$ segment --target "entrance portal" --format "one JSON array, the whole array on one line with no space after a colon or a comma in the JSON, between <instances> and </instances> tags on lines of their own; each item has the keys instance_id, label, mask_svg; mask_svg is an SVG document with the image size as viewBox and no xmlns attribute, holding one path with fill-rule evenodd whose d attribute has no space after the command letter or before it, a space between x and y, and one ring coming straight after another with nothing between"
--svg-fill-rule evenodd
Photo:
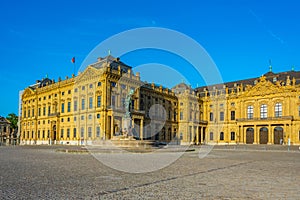
<instances>
[{"instance_id":1,"label":"entrance portal","mask_svg":"<svg viewBox=\"0 0 300 200\"><path fill-rule=\"evenodd\" d=\"M56 127L56 125L54 125L53 128L53 135L52 139L53 141L57 140Z\"/></svg>"},{"instance_id":2,"label":"entrance portal","mask_svg":"<svg viewBox=\"0 0 300 200\"><path fill-rule=\"evenodd\" d=\"M254 142L254 129L252 128L247 128L246 133L246 144L253 144Z\"/></svg>"},{"instance_id":3,"label":"entrance portal","mask_svg":"<svg viewBox=\"0 0 300 200\"><path fill-rule=\"evenodd\" d=\"M263 126L260 130L259 135L260 139L259 143L262 144L267 144L268 142L268 128L264 127Z\"/></svg>"},{"instance_id":4,"label":"entrance portal","mask_svg":"<svg viewBox=\"0 0 300 200\"><path fill-rule=\"evenodd\" d=\"M282 144L283 138L283 128L281 127L275 127L274 130L274 144Z\"/></svg>"}]
</instances>

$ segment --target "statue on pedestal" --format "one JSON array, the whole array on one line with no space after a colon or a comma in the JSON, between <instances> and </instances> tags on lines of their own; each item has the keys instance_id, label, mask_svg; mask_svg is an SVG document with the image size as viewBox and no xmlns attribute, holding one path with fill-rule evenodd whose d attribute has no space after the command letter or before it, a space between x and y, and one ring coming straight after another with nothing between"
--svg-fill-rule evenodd
<instances>
[{"instance_id":1,"label":"statue on pedestal","mask_svg":"<svg viewBox=\"0 0 300 200\"><path fill-rule=\"evenodd\" d=\"M130 113L131 109L131 104L132 98L131 98L134 93L134 91L132 88L126 98L125 103L125 107L126 111L124 116L122 120L122 135L127 137L128 136L132 136L131 125L131 111Z\"/></svg>"}]
</instances>

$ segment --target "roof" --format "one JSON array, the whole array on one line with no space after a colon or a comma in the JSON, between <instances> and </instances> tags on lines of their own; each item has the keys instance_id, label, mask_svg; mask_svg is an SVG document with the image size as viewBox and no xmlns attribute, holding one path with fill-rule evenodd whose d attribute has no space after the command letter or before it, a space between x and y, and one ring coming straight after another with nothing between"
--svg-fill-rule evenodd
<instances>
[{"instance_id":1,"label":"roof","mask_svg":"<svg viewBox=\"0 0 300 200\"><path fill-rule=\"evenodd\" d=\"M295 85L296 84L300 84L300 71L288 71L284 72L280 72L278 73L268 72L263 75L264 76L265 76L267 81L274 82L279 81L285 83L287 79L288 75L290 80L295 79L296 81ZM254 86L259 78L260 77L255 77L257 78L252 78L241 80L234 81L217 84L195 88L195 91L200 92L205 91L203 90L208 89L214 87L217 89L223 89L224 87L224 85L229 88L232 88L237 86L238 85L244 85L242 86L250 85Z\"/></svg>"},{"instance_id":2,"label":"roof","mask_svg":"<svg viewBox=\"0 0 300 200\"><path fill-rule=\"evenodd\" d=\"M119 65L120 66L122 71L123 72L127 73L128 69L131 69L132 67L125 64L126 63L121 62L119 58L116 58L110 55L107 56L103 58L99 57L97 62L90 65L91 66L95 68L99 69L104 67L104 64L109 64L110 67L115 70L118 70Z\"/></svg>"},{"instance_id":3,"label":"roof","mask_svg":"<svg viewBox=\"0 0 300 200\"><path fill-rule=\"evenodd\" d=\"M8 121L5 117L0 116L0 122L1 124L6 123L10 124L12 122Z\"/></svg>"},{"instance_id":4,"label":"roof","mask_svg":"<svg viewBox=\"0 0 300 200\"><path fill-rule=\"evenodd\" d=\"M178 94L178 93L181 94L179 93L184 93L185 91L189 91L191 92L192 90L190 86L184 83L179 83L181 84L178 84L172 88L172 92L173 91Z\"/></svg>"}]
</instances>

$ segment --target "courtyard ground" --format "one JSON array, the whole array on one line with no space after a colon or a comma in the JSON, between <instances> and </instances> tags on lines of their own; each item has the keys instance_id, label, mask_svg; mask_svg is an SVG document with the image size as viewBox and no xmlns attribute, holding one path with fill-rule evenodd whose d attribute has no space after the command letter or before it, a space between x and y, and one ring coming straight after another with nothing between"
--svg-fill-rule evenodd
<instances>
[{"instance_id":1,"label":"courtyard ground","mask_svg":"<svg viewBox=\"0 0 300 200\"><path fill-rule=\"evenodd\" d=\"M0 146L0 199L7 199L300 199L300 152L298 147L292 147L289 152L286 146L236 145L238 146L217 146L205 157L200 159L198 155L199 147L191 147L196 150L187 152L172 164L160 170L147 173L128 173L109 168L96 159L90 153L75 151L81 147L70 146L66 147L58 146ZM68 153L56 150L63 148L69 150Z\"/></svg>"}]
</instances>

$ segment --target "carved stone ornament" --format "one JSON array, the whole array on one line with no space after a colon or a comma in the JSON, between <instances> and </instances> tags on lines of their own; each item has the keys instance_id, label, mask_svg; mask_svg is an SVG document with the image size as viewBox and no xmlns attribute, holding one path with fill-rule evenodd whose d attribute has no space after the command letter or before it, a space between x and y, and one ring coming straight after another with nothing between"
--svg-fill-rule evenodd
<instances>
[{"instance_id":1,"label":"carved stone ornament","mask_svg":"<svg viewBox=\"0 0 300 200\"><path fill-rule=\"evenodd\" d=\"M267 81L265 76L262 76L257 84L248 90L242 95L247 96L263 96L271 94L275 94L284 92L284 89L279 85L275 85L269 81L268 80Z\"/></svg>"},{"instance_id":2,"label":"carved stone ornament","mask_svg":"<svg viewBox=\"0 0 300 200\"><path fill-rule=\"evenodd\" d=\"M76 82L79 82L77 83L90 80L96 77L98 76L96 75L100 75L99 74L98 70L93 68L94 67L88 67L86 70L77 77Z\"/></svg>"},{"instance_id":3,"label":"carved stone ornament","mask_svg":"<svg viewBox=\"0 0 300 200\"><path fill-rule=\"evenodd\" d=\"M23 94L23 97L21 98L25 98L33 95L34 93L34 91L32 89L28 88L26 88Z\"/></svg>"}]
</instances>

